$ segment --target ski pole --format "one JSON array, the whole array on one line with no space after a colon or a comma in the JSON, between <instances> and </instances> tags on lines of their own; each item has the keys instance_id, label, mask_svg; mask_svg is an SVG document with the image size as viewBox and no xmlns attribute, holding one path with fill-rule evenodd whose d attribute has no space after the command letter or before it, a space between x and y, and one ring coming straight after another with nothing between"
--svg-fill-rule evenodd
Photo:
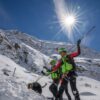
<instances>
[{"instance_id":1,"label":"ski pole","mask_svg":"<svg viewBox=\"0 0 100 100\"><path fill-rule=\"evenodd\" d=\"M45 76L40 76L42 77L37 78L35 82L37 82L42 78ZM48 75L52 74L54 71L50 72L49 73Z\"/></svg>"}]
</instances>

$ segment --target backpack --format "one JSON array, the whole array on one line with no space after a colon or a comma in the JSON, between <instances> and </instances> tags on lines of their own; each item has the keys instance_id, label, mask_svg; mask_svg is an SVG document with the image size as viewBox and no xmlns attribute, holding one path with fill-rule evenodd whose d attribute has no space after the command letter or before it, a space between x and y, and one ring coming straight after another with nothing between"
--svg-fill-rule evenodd
<instances>
[{"instance_id":1,"label":"backpack","mask_svg":"<svg viewBox=\"0 0 100 100\"><path fill-rule=\"evenodd\" d=\"M32 85L32 90L33 90L40 94L42 93L42 86L37 82L33 82Z\"/></svg>"},{"instance_id":2,"label":"backpack","mask_svg":"<svg viewBox=\"0 0 100 100\"><path fill-rule=\"evenodd\" d=\"M73 69L73 66L69 58L69 56L66 56L61 59L62 61L62 68L61 66L62 74L63 74L67 73Z\"/></svg>"}]
</instances>

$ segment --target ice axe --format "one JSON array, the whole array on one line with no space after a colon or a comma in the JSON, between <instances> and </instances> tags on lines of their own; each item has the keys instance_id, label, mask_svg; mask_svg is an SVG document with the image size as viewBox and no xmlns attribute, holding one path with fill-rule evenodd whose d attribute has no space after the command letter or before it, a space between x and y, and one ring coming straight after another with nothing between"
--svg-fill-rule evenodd
<instances>
[{"instance_id":1,"label":"ice axe","mask_svg":"<svg viewBox=\"0 0 100 100\"><path fill-rule=\"evenodd\" d=\"M94 26L92 27L91 28L91 29L83 35L80 39L82 41L85 37L89 35L89 33L90 33L97 27ZM72 47L69 49L69 51L73 51L71 50L75 47Z\"/></svg>"},{"instance_id":2,"label":"ice axe","mask_svg":"<svg viewBox=\"0 0 100 100\"><path fill-rule=\"evenodd\" d=\"M90 30L81 37L80 40L83 40L86 36L90 35L88 34L90 33L97 27L93 26Z\"/></svg>"}]
</instances>

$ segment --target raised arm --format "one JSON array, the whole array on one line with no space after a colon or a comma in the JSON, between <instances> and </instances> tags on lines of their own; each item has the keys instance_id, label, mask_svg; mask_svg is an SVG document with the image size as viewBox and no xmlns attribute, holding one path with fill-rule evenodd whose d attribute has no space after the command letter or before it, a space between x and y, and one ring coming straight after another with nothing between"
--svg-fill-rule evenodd
<instances>
[{"instance_id":1,"label":"raised arm","mask_svg":"<svg viewBox=\"0 0 100 100\"><path fill-rule=\"evenodd\" d=\"M77 56L80 55L81 52L80 47L81 40L78 40L77 43L77 51L70 54L71 59L72 58Z\"/></svg>"}]
</instances>

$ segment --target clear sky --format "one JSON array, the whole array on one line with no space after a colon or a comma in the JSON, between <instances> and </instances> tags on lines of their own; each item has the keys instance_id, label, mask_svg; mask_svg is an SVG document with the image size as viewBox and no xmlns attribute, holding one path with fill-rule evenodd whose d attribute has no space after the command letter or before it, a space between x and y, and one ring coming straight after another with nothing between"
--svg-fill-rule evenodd
<instances>
[{"instance_id":1,"label":"clear sky","mask_svg":"<svg viewBox=\"0 0 100 100\"><path fill-rule=\"evenodd\" d=\"M59 21L58 20L55 9L54 0L0 0L0 28L7 29L18 29L18 30L34 36L35 36L40 39L47 40L65 41L68 41L68 39L65 35L63 31L62 30L58 36L57 33L59 33L59 32L61 28L59 24L60 23L54 23ZM100 40L100 0L65 0L66 4L65 5L68 3L69 4L71 3L74 7L75 5L81 14L82 12L82 15L80 16L83 21L81 25L80 26L79 31L83 33L87 32L89 28L91 28L94 24L96 27L96 29L89 35L91 35L90 38L86 38L92 41L90 43L89 41L88 47L92 48L98 51L100 51L100 44L99 46ZM77 32L76 33L77 35ZM76 39L77 41L77 38Z\"/></svg>"}]
</instances>

